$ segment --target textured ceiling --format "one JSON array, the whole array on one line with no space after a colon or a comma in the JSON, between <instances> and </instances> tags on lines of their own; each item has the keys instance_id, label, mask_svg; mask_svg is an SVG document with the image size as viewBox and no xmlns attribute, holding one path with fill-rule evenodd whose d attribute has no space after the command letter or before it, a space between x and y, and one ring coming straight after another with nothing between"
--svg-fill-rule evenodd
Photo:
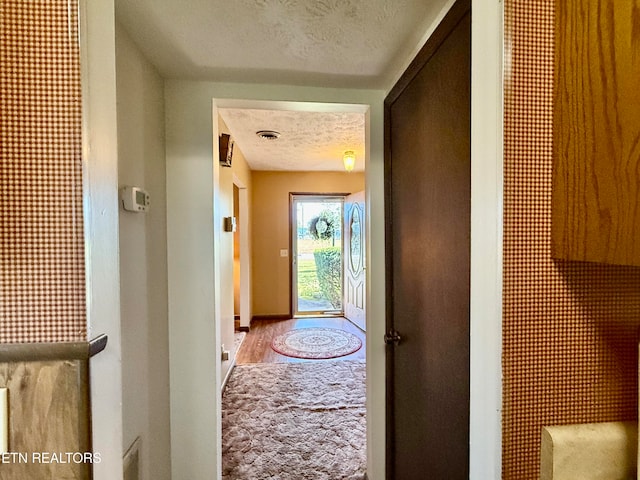
<instances>
[{"instance_id":1,"label":"textured ceiling","mask_svg":"<svg viewBox=\"0 0 640 480\"><path fill-rule=\"evenodd\" d=\"M424 35L448 0L115 0L117 17L145 54L166 78L210 79L219 81L250 82L367 88L387 88L390 80L394 78L423 39Z\"/></svg>"},{"instance_id":2,"label":"textured ceiling","mask_svg":"<svg viewBox=\"0 0 640 480\"><path fill-rule=\"evenodd\" d=\"M274 110L227 108L220 108L219 112L234 140L253 170L318 171L344 171L342 157L345 150L353 150L356 155L356 171L362 171L364 167L365 141L365 119L363 113L327 112L310 112ZM282 135L276 140L266 140L257 136L256 132L262 130L275 130Z\"/></svg>"},{"instance_id":3,"label":"textured ceiling","mask_svg":"<svg viewBox=\"0 0 640 480\"><path fill-rule=\"evenodd\" d=\"M248 83L265 83L327 87L389 89L424 42L428 30L451 0L115 0L117 18L146 57L153 63L164 78L173 78ZM356 170L364 167L364 115L351 113L319 113L260 110L227 109L221 113L236 142L252 168L274 170L342 170L341 157L345 149L355 150L357 157ZM263 129L279 130L283 136L277 141L261 141L254 132Z\"/></svg>"}]
</instances>

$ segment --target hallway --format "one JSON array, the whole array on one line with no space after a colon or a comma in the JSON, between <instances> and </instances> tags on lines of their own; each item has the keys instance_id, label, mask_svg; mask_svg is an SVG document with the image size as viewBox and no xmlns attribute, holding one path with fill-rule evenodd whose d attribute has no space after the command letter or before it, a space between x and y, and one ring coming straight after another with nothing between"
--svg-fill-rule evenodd
<instances>
[{"instance_id":1,"label":"hallway","mask_svg":"<svg viewBox=\"0 0 640 480\"><path fill-rule=\"evenodd\" d=\"M223 480L271 479L296 480L303 478L317 480L363 480L366 466L366 406L364 333L344 318L314 318L254 321L237 354L238 362L223 393L222 408L222 430ZM357 335L363 346L352 354L325 360L305 360L282 355L272 350L271 341L284 332L312 327L341 329Z\"/></svg>"}]
</instances>

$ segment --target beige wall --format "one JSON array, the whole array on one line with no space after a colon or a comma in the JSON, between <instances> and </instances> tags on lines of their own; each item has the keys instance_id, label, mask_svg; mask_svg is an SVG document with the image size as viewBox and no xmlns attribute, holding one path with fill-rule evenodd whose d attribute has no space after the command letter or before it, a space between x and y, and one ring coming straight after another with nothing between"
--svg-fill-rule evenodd
<instances>
[{"instance_id":1,"label":"beige wall","mask_svg":"<svg viewBox=\"0 0 640 480\"><path fill-rule=\"evenodd\" d=\"M122 353L123 449L127 450L137 437L141 437L140 465L142 478L165 479L170 478L169 374L167 291L166 208L164 129L164 82L155 69L140 52L123 28L116 26L116 69L118 136L118 186L137 186L149 191L151 198L151 209L145 213L129 212L119 209Z\"/></svg>"},{"instance_id":2,"label":"beige wall","mask_svg":"<svg viewBox=\"0 0 640 480\"><path fill-rule=\"evenodd\" d=\"M254 171L251 206L252 216L252 263L253 267L252 284L253 298L252 305L253 315L284 315L290 313L290 256L280 257L280 250L290 248L290 225L289 192L308 193L351 193L364 190L364 173L323 172L282 172Z\"/></svg>"}]
</instances>

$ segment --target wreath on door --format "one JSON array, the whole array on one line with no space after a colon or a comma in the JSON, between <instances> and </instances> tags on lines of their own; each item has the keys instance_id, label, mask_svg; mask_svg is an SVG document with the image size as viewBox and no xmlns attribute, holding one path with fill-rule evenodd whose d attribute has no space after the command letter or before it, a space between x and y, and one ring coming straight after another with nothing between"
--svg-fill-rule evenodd
<instances>
[{"instance_id":1,"label":"wreath on door","mask_svg":"<svg viewBox=\"0 0 640 480\"><path fill-rule=\"evenodd\" d=\"M335 215L329 212L321 212L318 216L313 218L309 223L309 232L312 237L317 240L325 240L332 239L334 235L336 227L336 223Z\"/></svg>"}]
</instances>

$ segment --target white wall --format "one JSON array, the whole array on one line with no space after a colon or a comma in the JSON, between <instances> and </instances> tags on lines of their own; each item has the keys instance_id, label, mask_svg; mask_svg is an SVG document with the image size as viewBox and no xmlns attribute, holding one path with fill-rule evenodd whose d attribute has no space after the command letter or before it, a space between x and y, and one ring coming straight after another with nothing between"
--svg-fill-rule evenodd
<instances>
[{"instance_id":1,"label":"white wall","mask_svg":"<svg viewBox=\"0 0 640 480\"><path fill-rule=\"evenodd\" d=\"M141 478L147 480L170 479L169 383L166 236L166 205L164 131L164 81L140 52L124 29L118 24L116 28L116 60L118 131L118 186L137 186L149 191L151 198L151 209L145 213L128 212L119 208L120 258L120 283L122 354L123 450L127 450L137 437L141 437L140 452Z\"/></svg>"},{"instance_id":2,"label":"white wall","mask_svg":"<svg viewBox=\"0 0 640 480\"><path fill-rule=\"evenodd\" d=\"M169 313L171 362L172 470L174 480L187 479L194 480L211 479L211 473L220 470L220 453L219 397L217 390L221 374L218 353L215 348L220 337L219 327L213 319L220 318L220 287L214 263L220 243L213 240L218 234L215 228L214 205L218 197L219 173L212 166L212 159L217 157L217 106L249 107L252 101L270 101L270 108L305 108L305 104L284 104L281 102L306 102L356 104L353 108L363 112L362 104L368 106L367 132L369 140L367 162L367 202L370 216L379 220L368 223L370 244L368 303L370 310L368 332L370 339L367 350L368 360L369 479L376 480L384 478L384 348L382 340L384 333L384 238L383 211L383 92L371 90L347 90L283 86L230 84L168 80L165 86L166 105L169 285ZM233 99L248 99L250 102L234 102ZM308 103L307 108L322 108Z\"/></svg>"}]
</instances>

